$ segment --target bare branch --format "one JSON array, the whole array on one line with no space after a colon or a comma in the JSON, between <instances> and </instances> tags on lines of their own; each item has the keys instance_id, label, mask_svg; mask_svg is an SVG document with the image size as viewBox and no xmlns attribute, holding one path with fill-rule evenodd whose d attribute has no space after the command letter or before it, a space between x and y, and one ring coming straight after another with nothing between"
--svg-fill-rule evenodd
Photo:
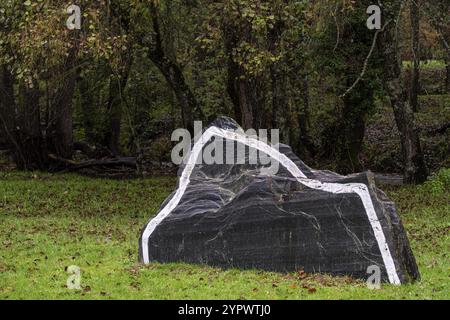
<instances>
[{"instance_id":1,"label":"bare branch","mask_svg":"<svg viewBox=\"0 0 450 320\"><path fill-rule=\"evenodd\" d=\"M371 47L368 54L365 59L362 70L360 74L353 84L341 95L338 97L343 98L351 92L362 79L364 76L367 69L369 60L375 48L377 39L379 34L380 33L384 31L386 27L390 22L391 21L387 21L382 28L382 29L376 31L373 38Z\"/></svg>"}]
</instances>

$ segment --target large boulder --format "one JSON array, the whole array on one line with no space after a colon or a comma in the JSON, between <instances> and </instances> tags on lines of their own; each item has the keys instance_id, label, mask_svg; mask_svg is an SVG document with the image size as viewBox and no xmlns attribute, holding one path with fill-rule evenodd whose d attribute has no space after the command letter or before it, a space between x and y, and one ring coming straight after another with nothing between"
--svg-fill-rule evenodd
<instances>
[{"instance_id":1,"label":"large boulder","mask_svg":"<svg viewBox=\"0 0 450 320\"><path fill-rule=\"evenodd\" d=\"M171 194L162 205L158 215L149 221L142 231L139 243L139 254L141 262L182 262L206 264L225 268L258 269L283 272L301 270L310 273L325 273L335 275L348 275L359 278L368 278L367 270L371 266L378 266L383 280L395 284L405 283L419 278L419 272L405 232L394 205L376 186L371 172L344 176L328 171L313 170L296 157L289 146L283 145L272 146L233 131L239 126L230 118L220 118L204 131L202 139L195 142L186 164L180 166L177 190ZM213 143L221 136L226 142L242 147L246 144L243 164L214 164L196 163L197 155ZM269 164L251 164L250 157L256 149L262 151L278 164L279 169L276 173L268 171ZM223 148L224 155L230 149Z\"/></svg>"}]
</instances>

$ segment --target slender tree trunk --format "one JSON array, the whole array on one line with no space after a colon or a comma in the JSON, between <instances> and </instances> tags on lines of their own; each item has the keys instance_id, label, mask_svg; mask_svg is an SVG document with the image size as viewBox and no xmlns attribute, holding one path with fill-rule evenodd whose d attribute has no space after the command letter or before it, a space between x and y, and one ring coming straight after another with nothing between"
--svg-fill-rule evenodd
<instances>
[{"instance_id":1,"label":"slender tree trunk","mask_svg":"<svg viewBox=\"0 0 450 320\"><path fill-rule=\"evenodd\" d=\"M362 80L356 85L352 91L343 97L336 109L337 116L330 127L326 129L324 134L325 140L323 151L327 153L327 158L333 160L337 167L337 171L343 174L347 174L361 171L362 167L359 158L362 148L365 132L367 114L373 105L373 90L369 83ZM346 87L348 87L354 82L354 78L347 78Z\"/></svg>"},{"instance_id":2,"label":"slender tree trunk","mask_svg":"<svg viewBox=\"0 0 450 320\"><path fill-rule=\"evenodd\" d=\"M266 108L266 102L268 99L266 95L267 89L266 83L262 76L258 76L254 78L254 85L251 87L254 88L250 91L252 95L253 121L253 128L256 130L263 128L265 118Z\"/></svg>"},{"instance_id":3,"label":"slender tree trunk","mask_svg":"<svg viewBox=\"0 0 450 320\"><path fill-rule=\"evenodd\" d=\"M290 116L285 114L288 109L287 100L285 75L282 70L280 62L274 62L270 67L270 72L272 91L272 128L279 128L280 124L279 117L280 113L288 117ZM269 46L269 50L272 54L276 55L282 33L283 32L284 24L281 19L277 19L277 21L273 27L269 28L268 37Z\"/></svg>"},{"instance_id":4,"label":"slender tree trunk","mask_svg":"<svg viewBox=\"0 0 450 320\"><path fill-rule=\"evenodd\" d=\"M299 134L299 144L298 149L306 151L310 157L314 158L317 152L315 146L309 133L310 123L310 114L309 107L310 109L309 86L309 81L306 75L301 77L301 82L300 97L301 101L297 104L300 106L298 114Z\"/></svg>"},{"instance_id":5,"label":"slender tree trunk","mask_svg":"<svg viewBox=\"0 0 450 320\"><path fill-rule=\"evenodd\" d=\"M34 81L33 88L22 87L23 100L22 123L21 142L24 152L26 160L23 169L31 170L38 169L43 170L47 168L48 164L48 156L46 144L42 134L41 124L40 107L39 101L41 94L38 81Z\"/></svg>"},{"instance_id":6,"label":"slender tree trunk","mask_svg":"<svg viewBox=\"0 0 450 320\"><path fill-rule=\"evenodd\" d=\"M280 113L288 117L290 116L286 114L287 107L286 90L286 84L284 76L282 75L273 67L271 71L270 70L271 76L272 102L271 103L272 114L271 119L271 128L280 128Z\"/></svg>"},{"instance_id":7,"label":"slender tree trunk","mask_svg":"<svg viewBox=\"0 0 450 320\"><path fill-rule=\"evenodd\" d=\"M73 150L73 134L72 103L76 82L78 76L75 64L75 52L71 52L62 70L62 76L61 85L57 94L56 100L53 104L55 111L55 130L53 139L55 151L60 158L71 159Z\"/></svg>"},{"instance_id":8,"label":"slender tree trunk","mask_svg":"<svg viewBox=\"0 0 450 320\"><path fill-rule=\"evenodd\" d=\"M131 60L127 65L122 73L118 77L114 76L111 76L110 83L108 106L109 118L109 129L106 136L107 143L108 147L113 155L119 155L121 151L120 144L121 127L122 119L122 106L124 91L126 85L128 80L129 72L131 65Z\"/></svg>"},{"instance_id":9,"label":"slender tree trunk","mask_svg":"<svg viewBox=\"0 0 450 320\"><path fill-rule=\"evenodd\" d=\"M292 121L291 116L287 111L289 110L289 105L287 97L287 88L286 73L282 67L286 62L283 60L271 63L270 72L272 91L272 128L278 128L281 126L280 122L281 118L284 125L283 135L286 142L289 138L291 129L290 125ZM282 35L286 27L284 20L280 15L280 8L278 8L275 21L272 27L268 26L268 50L272 55L277 56L280 52L280 43ZM286 0L283 4L287 4Z\"/></svg>"},{"instance_id":10,"label":"slender tree trunk","mask_svg":"<svg viewBox=\"0 0 450 320\"><path fill-rule=\"evenodd\" d=\"M116 155L120 154L120 136L121 128L122 112L121 97L123 93L122 86L123 82L122 79L117 79L113 76L110 81L110 94L108 103L109 121L109 126L106 139L108 147L112 154Z\"/></svg>"},{"instance_id":11,"label":"slender tree trunk","mask_svg":"<svg viewBox=\"0 0 450 320\"><path fill-rule=\"evenodd\" d=\"M152 19L154 36L153 43L147 45L149 51L148 55L150 59L159 69L174 92L178 102L181 108L183 125L192 133L194 120L204 117L196 99L185 78L179 65L169 57L176 55L165 52L163 45L161 30L159 22L158 11L156 4L152 1L149 5Z\"/></svg>"},{"instance_id":12,"label":"slender tree trunk","mask_svg":"<svg viewBox=\"0 0 450 320\"><path fill-rule=\"evenodd\" d=\"M344 173L359 172L362 168L359 159L359 155L361 151L365 133L366 117L372 104L373 98L373 92L369 84L366 86L363 81L358 85L356 86L354 91L347 95L343 99L343 109L339 119L339 123L342 127L336 132L339 132L338 139L340 164L339 165L340 171Z\"/></svg>"},{"instance_id":13,"label":"slender tree trunk","mask_svg":"<svg viewBox=\"0 0 450 320\"><path fill-rule=\"evenodd\" d=\"M242 118L242 114L239 102L239 88L237 87L239 82L239 69L237 65L233 61L229 60L227 64L228 64L227 71L228 69L227 80L227 92L233 104L234 114L236 121L240 121Z\"/></svg>"},{"instance_id":14,"label":"slender tree trunk","mask_svg":"<svg viewBox=\"0 0 450 320\"><path fill-rule=\"evenodd\" d=\"M242 128L247 129L253 128L253 110L251 98L251 91L252 89L248 79L239 79L239 103L242 116Z\"/></svg>"},{"instance_id":15,"label":"slender tree trunk","mask_svg":"<svg viewBox=\"0 0 450 320\"><path fill-rule=\"evenodd\" d=\"M85 75L81 76L77 79L77 83L80 96L81 117L85 135L85 138L88 143L95 143L96 139L94 132L95 120L93 116L95 111L94 110L95 106L94 97L93 91L90 85L89 76Z\"/></svg>"},{"instance_id":16,"label":"slender tree trunk","mask_svg":"<svg viewBox=\"0 0 450 320\"><path fill-rule=\"evenodd\" d=\"M55 139L55 145L54 145L57 155L63 158L70 159L72 158L73 146L73 131L72 108L72 104L73 88L75 80L69 78L65 84L67 87L61 91L63 91L60 98L56 101L55 107L59 109L56 110Z\"/></svg>"},{"instance_id":17,"label":"slender tree trunk","mask_svg":"<svg viewBox=\"0 0 450 320\"><path fill-rule=\"evenodd\" d=\"M420 183L426 181L428 175L428 171L424 159L419 137L415 130L414 115L410 106L407 100L406 94L402 93L401 83L392 80L387 83L387 91L389 94L395 117L395 120L400 133L404 167L404 178L407 183Z\"/></svg>"},{"instance_id":18,"label":"slender tree trunk","mask_svg":"<svg viewBox=\"0 0 450 320\"><path fill-rule=\"evenodd\" d=\"M11 74L7 69L6 66L0 65L0 132L6 136L7 136L7 140L11 140L13 132L16 126L15 123L16 107L14 93L14 80Z\"/></svg>"},{"instance_id":19,"label":"slender tree trunk","mask_svg":"<svg viewBox=\"0 0 450 320\"><path fill-rule=\"evenodd\" d=\"M16 119L17 115L17 108L15 100L14 87L14 79L10 71L4 65L0 65L0 133L4 135L7 145L11 149L13 156L15 162L19 168L24 166L22 164L26 163L25 155L21 147L17 131L18 124Z\"/></svg>"},{"instance_id":20,"label":"slender tree trunk","mask_svg":"<svg viewBox=\"0 0 450 320\"><path fill-rule=\"evenodd\" d=\"M418 102L418 96L420 89L420 21L419 0L411 1L410 12L410 17L412 32L412 44L413 62L413 66L411 82L410 98L410 102L413 112L417 112L419 107Z\"/></svg>"},{"instance_id":21,"label":"slender tree trunk","mask_svg":"<svg viewBox=\"0 0 450 320\"><path fill-rule=\"evenodd\" d=\"M303 104L303 106L300 113L301 114L303 115L302 120L303 125L304 123L304 128L305 132L309 132L310 120L310 97L309 80L307 75L305 75L301 77L301 84L302 82L301 91L301 97Z\"/></svg>"},{"instance_id":22,"label":"slender tree trunk","mask_svg":"<svg viewBox=\"0 0 450 320\"><path fill-rule=\"evenodd\" d=\"M17 168L23 170L42 170L47 169L48 162L46 146L42 133L41 126L40 107L39 103L40 93L39 85L38 81L34 81L32 89L22 84L18 93L22 95L22 102L20 107L16 106L14 90L14 79L11 73L4 67L0 67L0 124L1 132L5 134L5 137L11 149Z\"/></svg>"},{"instance_id":23,"label":"slender tree trunk","mask_svg":"<svg viewBox=\"0 0 450 320\"><path fill-rule=\"evenodd\" d=\"M290 129L291 129L290 125L292 121L291 116L288 111L289 107L287 96L287 87L286 75L279 69L279 65L274 65L271 69L272 102L271 106L272 108L272 122L271 127L279 130L283 123L283 131L282 133L285 141L288 142Z\"/></svg>"},{"instance_id":24,"label":"slender tree trunk","mask_svg":"<svg viewBox=\"0 0 450 320\"><path fill-rule=\"evenodd\" d=\"M422 7L425 12L427 12L427 16L432 18L427 20L436 31L442 46L445 52L444 54L444 58L446 65L446 73L445 88L445 92L450 93L450 26L448 23L448 13L450 9L450 2L447 0L441 0L437 1L426 1L422 2Z\"/></svg>"},{"instance_id":25,"label":"slender tree trunk","mask_svg":"<svg viewBox=\"0 0 450 320\"><path fill-rule=\"evenodd\" d=\"M199 108L195 97L186 82L181 70L177 64L166 58L153 56L152 60L162 73L174 92L181 109L182 121L184 126L191 132L193 132L193 124L194 120L198 120ZM197 112L193 111L197 109Z\"/></svg>"},{"instance_id":26,"label":"slender tree trunk","mask_svg":"<svg viewBox=\"0 0 450 320\"><path fill-rule=\"evenodd\" d=\"M384 57L384 79L383 83L386 91L390 99L394 114L396 123L400 134L402 153L403 153L404 175L405 182L410 183L421 183L427 179L428 172L422 151L419 137L415 129L414 116L408 97L408 93L403 89L401 79L400 81L401 69L397 49L397 41L395 37L395 25L392 21L398 14L399 9L398 5L394 5L394 9L389 13L392 20L389 25L381 35L380 40L378 44ZM388 13L386 18L390 18Z\"/></svg>"},{"instance_id":27,"label":"slender tree trunk","mask_svg":"<svg viewBox=\"0 0 450 320\"><path fill-rule=\"evenodd\" d=\"M234 113L236 121L242 121L242 114L239 101L239 89L238 87L240 74L239 69L239 65L235 62L232 54L233 50L237 45L238 41L236 34L232 27L227 26L223 26L224 32L224 46L227 57L227 92L230 98L234 108Z\"/></svg>"},{"instance_id":28,"label":"slender tree trunk","mask_svg":"<svg viewBox=\"0 0 450 320\"><path fill-rule=\"evenodd\" d=\"M252 101L253 99L252 95L255 83L252 83L252 79L247 78L244 71L242 69L234 60L232 53L233 48L237 47L237 39L232 29L226 28L224 33L226 38L225 41L225 48L228 57L227 66L228 75L227 76L227 91L233 104L236 121L240 122L241 126L245 129L253 128L254 120Z\"/></svg>"}]
</instances>

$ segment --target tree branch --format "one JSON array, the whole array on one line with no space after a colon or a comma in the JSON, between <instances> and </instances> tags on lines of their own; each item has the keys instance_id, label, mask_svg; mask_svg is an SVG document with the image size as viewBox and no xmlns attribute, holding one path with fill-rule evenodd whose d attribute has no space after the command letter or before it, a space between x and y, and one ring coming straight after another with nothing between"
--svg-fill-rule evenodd
<instances>
[{"instance_id":1,"label":"tree branch","mask_svg":"<svg viewBox=\"0 0 450 320\"><path fill-rule=\"evenodd\" d=\"M387 21L382 28L382 29L376 31L374 35L371 47L368 54L365 59L362 70L360 74L353 84L341 95L338 97L343 98L351 92L362 79L364 76L366 72L368 65L369 60L375 48L378 35L385 30L386 26L391 22Z\"/></svg>"}]
</instances>

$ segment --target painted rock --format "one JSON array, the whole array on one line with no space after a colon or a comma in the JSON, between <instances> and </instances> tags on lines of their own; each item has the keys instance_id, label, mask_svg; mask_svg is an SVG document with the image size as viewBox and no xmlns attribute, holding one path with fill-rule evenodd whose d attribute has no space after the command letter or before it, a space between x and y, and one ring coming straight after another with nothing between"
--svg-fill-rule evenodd
<instances>
[{"instance_id":1,"label":"painted rock","mask_svg":"<svg viewBox=\"0 0 450 320\"><path fill-rule=\"evenodd\" d=\"M162 205L159 212L142 230L139 242L139 255L141 262L179 262L203 264L225 268L254 269L282 272L302 270L308 273L322 273L334 275L346 275L364 279L369 277L368 270L379 270L382 281L399 284L419 279L420 275L404 229L393 202L376 186L371 172L344 176L328 171L313 170L303 163L292 151L290 147L282 144L272 145L245 134L233 120L228 118L219 118L203 131L201 138L192 143L191 151L184 164L180 166L177 188ZM215 162L199 161L199 157L207 158L207 154L215 156Z\"/></svg>"}]
</instances>

